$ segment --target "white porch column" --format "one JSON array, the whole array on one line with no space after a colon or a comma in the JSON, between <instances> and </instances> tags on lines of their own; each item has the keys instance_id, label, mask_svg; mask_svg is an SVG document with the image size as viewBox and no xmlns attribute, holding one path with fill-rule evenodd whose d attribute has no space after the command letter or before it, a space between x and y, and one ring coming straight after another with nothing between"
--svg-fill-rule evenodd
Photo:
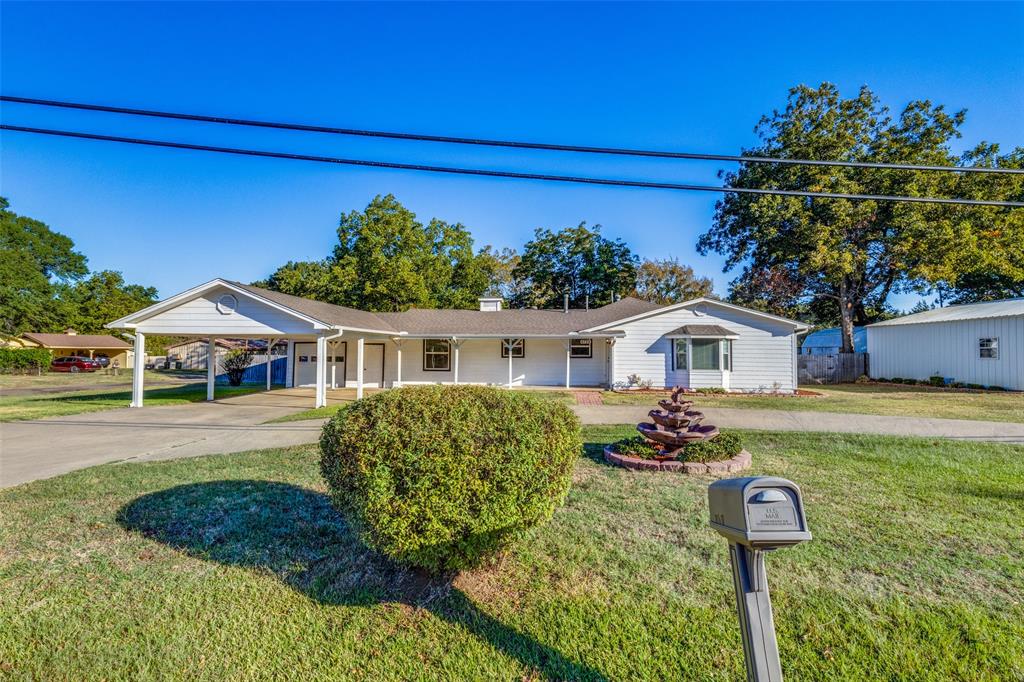
<instances>
[{"instance_id":1,"label":"white porch column","mask_svg":"<svg viewBox=\"0 0 1024 682\"><path fill-rule=\"evenodd\" d=\"M331 358L330 367L330 387L332 390L337 388L336 381L336 356L338 341L330 341L328 344L329 354Z\"/></svg>"},{"instance_id":2,"label":"white porch column","mask_svg":"<svg viewBox=\"0 0 1024 682\"><path fill-rule=\"evenodd\" d=\"M271 390L272 382L272 362L271 351L276 339L267 339L266 356L266 390Z\"/></svg>"},{"instance_id":3,"label":"white porch column","mask_svg":"<svg viewBox=\"0 0 1024 682\"><path fill-rule=\"evenodd\" d=\"M288 339L286 347L286 366L285 387L289 388L293 387L294 355L294 342Z\"/></svg>"},{"instance_id":4,"label":"white porch column","mask_svg":"<svg viewBox=\"0 0 1024 682\"><path fill-rule=\"evenodd\" d=\"M364 337L360 336L357 340L357 355L356 362L357 366L356 371L356 395L357 399L362 399L364 392L363 370L364 366Z\"/></svg>"},{"instance_id":5,"label":"white porch column","mask_svg":"<svg viewBox=\"0 0 1024 682\"><path fill-rule=\"evenodd\" d=\"M316 342L316 380L315 403L314 407L318 408L326 406L326 362L327 342L325 336L318 336Z\"/></svg>"},{"instance_id":6,"label":"white porch column","mask_svg":"<svg viewBox=\"0 0 1024 682\"><path fill-rule=\"evenodd\" d=\"M459 382L459 354L461 342L460 340L453 338L451 342L454 350L453 383L457 385Z\"/></svg>"},{"instance_id":7,"label":"white porch column","mask_svg":"<svg viewBox=\"0 0 1024 682\"><path fill-rule=\"evenodd\" d=\"M206 401L213 401L215 397L216 358L216 346L214 337L209 337L207 344L207 394Z\"/></svg>"},{"instance_id":8,"label":"white porch column","mask_svg":"<svg viewBox=\"0 0 1024 682\"><path fill-rule=\"evenodd\" d=\"M566 356L565 379L565 388L570 388L570 379L571 357L571 341L565 341Z\"/></svg>"},{"instance_id":9,"label":"white porch column","mask_svg":"<svg viewBox=\"0 0 1024 682\"><path fill-rule=\"evenodd\" d=\"M609 355L608 361L609 371L609 375L607 381L609 390L614 387L616 373L615 350L616 339L610 339L607 351Z\"/></svg>"},{"instance_id":10,"label":"white porch column","mask_svg":"<svg viewBox=\"0 0 1024 682\"><path fill-rule=\"evenodd\" d=\"M145 335L140 332L135 332L134 345L134 356L132 386L132 396L131 407L135 408L139 408L143 407L143 400L145 361Z\"/></svg>"},{"instance_id":11,"label":"white porch column","mask_svg":"<svg viewBox=\"0 0 1024 682\"><path fill-rule=\"evenodd\" d=\"M402 339L392 339L396 346L396 379L393 387L401 387L402 383Z\"/></svg>"},{"instance_id":12,"label":"white porch column","mask_svg":"<svg viewBox=\"0 0 1024 682\"><path fill-rule=\"evenodd\" d=\"M510 390L513 386L513 362L512 339L504 339L502 342L505 346L508 358L508 387Z\"/></svg>"}]
</instances>

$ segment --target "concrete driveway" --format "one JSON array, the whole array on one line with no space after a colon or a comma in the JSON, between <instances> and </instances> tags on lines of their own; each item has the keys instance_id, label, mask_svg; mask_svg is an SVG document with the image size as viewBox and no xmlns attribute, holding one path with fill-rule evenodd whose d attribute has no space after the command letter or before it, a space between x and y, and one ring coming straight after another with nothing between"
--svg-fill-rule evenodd
<instances>
[{"instance_id":1,"label":"concrete driveway","mask_svg":"<svg viewBox=\"0 0 1024 682\"><path fill-rule=\"evenodd\" d=\"M0 423L0 487L7 487L33 480L47 478L93 465L119 461L145 461L277 447L313 442L318 440L323 420L264 425L264 421L310 408L312 400L305 392L273 391L229 398L218 401L137 409L128 408L30 421Z\"/></svg>"}]
</instances>

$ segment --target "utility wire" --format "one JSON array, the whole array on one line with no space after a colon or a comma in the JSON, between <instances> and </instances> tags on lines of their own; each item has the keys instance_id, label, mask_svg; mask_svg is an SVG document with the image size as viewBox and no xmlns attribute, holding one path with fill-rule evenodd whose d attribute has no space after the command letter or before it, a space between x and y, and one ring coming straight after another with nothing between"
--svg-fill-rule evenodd
<instances>
[{"instance_id":1,"label":"utility wire","mask_svg":"<svg viewBox=\"0 0 1024 682\"><path fill-rule=\"evenodd\" d=\"M646 188L744 194L796 196L819 198L947 204L1012 208L1024 208L1024 202L881 195L817 192L777 189L741 188L568 176L390 162L354 159L215 146L57 130L2 124L0 130L160 147L262 157L309 161L325 163L466 175L509 178Z\"/></svg>"},{"instance_id":2,"label":"utility wire","mask_svg":"<svg viewBox=\"0 0 1024 682\"><path fill-rule=\"evenodd\" d=\"M1024 174L1024 169L965 166L945 166L801 159L675 152L668 151L570 145L457 137L345 128L212 116L110 106L55 100L0 95L0 101L22 104L151 117L232 125L356 136L512 148L659 158L716 161L747 163L783 164L900 170L983 173Z\"/></svg>"}]
</instances>

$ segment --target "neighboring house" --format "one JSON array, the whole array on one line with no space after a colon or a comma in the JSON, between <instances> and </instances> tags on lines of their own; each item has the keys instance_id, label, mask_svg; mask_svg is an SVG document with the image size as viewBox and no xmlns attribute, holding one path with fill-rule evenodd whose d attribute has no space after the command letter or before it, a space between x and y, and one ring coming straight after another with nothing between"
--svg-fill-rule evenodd
<instances>
[{"instance_id":1,"label":"neighboring house","mask_svg":"<svg viewBox=\"0 0 1024 682\"><path fill-rule=\"evenodd\" d=\"M626 382L631 375L658 386L718 387L740 391L773 390L791 393L797 386L797 335L808 329L801 323L707 298L663 306L632 298L585 310L502 309L500 299L481 299L480 310L411 310L399 313L374 313L292 296L218 278L110 323L107 327L129 329L136 335L136 352L143 353L146 333L206 339L249 338L288 343L286 386L316 386L316 406L325 405L328 386L355 386L359 396L365 387L380 388L419 383L466 383L514 386L608 386ZM133 405L141 406L143 376L138 373L133 390ZM209 378L208 396L212 397L213 376Z\"/></svg>"},{"instance_id":2,"label":"neighboring house","mask_svg":"<svg viewBox=\"0 0 1024 682\"><path fill-rule=\"evenodd\" d=\"M925 379L936 375L958 382L1024 390L1024 297L997 301L944 307L868 325L868 349L871 377Z\"/></svg>"},{"instance_id":3,"label":"neighboring house","mask_svg":"<svg viewBox=\"0 0 1024 682\"><path fill-rule=\"evenodd\" d=\"M180 369L199 369L203 370L207 369L208 346L208 340L203 340L190 339L167 346L165 356L167 361L174 367L180 362ZM247 346L257 353L260 358L264 357L266 346L266 340L256 339L215 339L218 362L230 350ZM279 353L284 353L284 348L277 348L272 352Z\"/></svg>"},{"instance_id":4,"label":"neighboring house","mask_svg":"<svg viewBox=\"0 0 1024 682\"><path fill-rule=\"evenodd\" d=\"M833 328L822 329L809 333L803 340L800 346L800 355L831 355L840 353L842 346L842 339L840 327ZM854 353L863 353L867 351L867 335L866 328L855 326L853 330Z\"/></svg>"},{"instance_id":5,"label":"neighboring house","mask_svg":"<svg viewBox=\"0 0 1024 682\"><path fill-rule=\"evenodd\" d=\"M7 344L23 347L40 347L48 349L54 357L72 356L97 357L108 357L112 363L116 360L121 368L129 368L133 347L122 339L109 335L78 334L74 329L68 328L62 334L27 332Z\"/></svg>"}]
</instances>

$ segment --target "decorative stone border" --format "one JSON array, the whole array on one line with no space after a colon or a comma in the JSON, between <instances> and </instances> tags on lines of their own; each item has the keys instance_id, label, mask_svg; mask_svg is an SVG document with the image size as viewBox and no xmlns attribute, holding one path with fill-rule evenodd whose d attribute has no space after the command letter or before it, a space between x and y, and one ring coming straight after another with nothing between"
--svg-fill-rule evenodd
<instances>
[{"instance_id":1,"label":"decorative stone border","mask_svg":"<svg viewBox=\"0 0 1024 682\"><path fill-rule=\"evenodd\" d=\"M604 446L604 458L607 463L635 470L672 472L690 475L710 473L715 474L721 474L734 472L749 468L752 463L752 455L745 449L730 459L705 463L701 462L683 462L672 460L660 462L616 453L612 450L612 445Z\"/></svg>"}]
</instances>

